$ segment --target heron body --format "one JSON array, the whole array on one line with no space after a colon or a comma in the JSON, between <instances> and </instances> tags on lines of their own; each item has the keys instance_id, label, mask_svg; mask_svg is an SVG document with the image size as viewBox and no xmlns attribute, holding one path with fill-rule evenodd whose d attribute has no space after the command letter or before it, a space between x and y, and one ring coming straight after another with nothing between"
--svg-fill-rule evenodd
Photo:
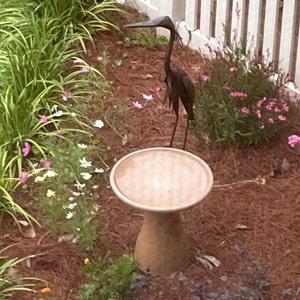
<instances>
[{"instance_id":1,"label":"heron body","mask_svg":"<svg viewBox=\"0 0 300 300\"><path fill-rule=\"evenodd\" d=\"M165 81L167 88L167 93L169 100L169 106L175 111L176 119L170 143L170 147L172 147L173 142L178 122L179 114L179 99L180 99L187 113L187 122L184 141L183 148L184 150L186 143L188 130L189 120L194 120L193 105L195 94L195 88L193 83L185 71L179 68L175 68L171 67L171 57L174 41L177 39L181 40L180 36L176 30L175 26L171 19L167 16L163 16L150 21L135 23L126 25L124 26L129 28L136 27L162 27L168 29L170 32L170 36L164 63L165 75L166 73Z\"/></svg>"}]
</instances>

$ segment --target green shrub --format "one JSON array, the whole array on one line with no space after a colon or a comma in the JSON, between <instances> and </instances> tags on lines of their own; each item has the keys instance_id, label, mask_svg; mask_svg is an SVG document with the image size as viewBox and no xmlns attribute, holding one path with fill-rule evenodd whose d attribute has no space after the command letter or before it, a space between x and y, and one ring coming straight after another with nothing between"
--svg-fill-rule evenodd
<instances>
[{"instance_id":1,"label":"green shrub","mask_svg":"<svg viewBox=\"0 0 300 300\"><path fill-rule=\"evenodd\" d=\"M125 254L118 258L110 261L110 265L108 266L104 259L98 258L92 261L86 260L83 269L84 273L89 277L89 283L82 284L80 287L80 292L77 299L84 300L106 300L124 297L128 291L132 282L141 276L134 272L137 266L137 264L133 257Z\"/></svg>"},{"instance_id":2,"label":"green shrub","mask_svg":"<svg viewBox=\"0 0 300 300\"><path fill-rule=\"evenodd\" d=\"M235 142L240 144L249 145L255 145L265 140L268 141L282 129L289 119L290 113L289 97L284 87L286 80L282 74L276 75L273 63L266 62L263 57L254 56L249 52L247 52L237 46L234 48L227 48L222 50L212 51L213 58L210 60L208 71L202 75L197 87L197 94L195 102L196 110L196 130L206 132L210 138L218 142L229 143Z\"/></svg>"}]
</instances>

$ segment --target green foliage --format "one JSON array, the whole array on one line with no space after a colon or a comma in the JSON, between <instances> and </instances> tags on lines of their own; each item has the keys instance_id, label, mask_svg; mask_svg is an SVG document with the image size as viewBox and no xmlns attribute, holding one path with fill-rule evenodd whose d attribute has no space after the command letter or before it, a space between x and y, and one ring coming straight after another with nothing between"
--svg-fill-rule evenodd
<instances>
[{"instance_id":1,"label":"green foliage","mask_svg":"<svg viewBox=\"0 0 300 300\"><path fill-rule=\"evenodd\" d=\"M78 242L85 248L89 250L93 248L94 242L98 235L98 228L100 223L95 219L100 212L99 207L99 197L98 190L99 186L107 182L106 177L106 173L102 166L103 164L95 157L96 162L92 161L92 157L94 150L92 144L87 145L83 143L76 144L74 141L57 139L53 138L48 139L48 148L52 150L52 154L51 167L43 170L34 179L35 183L31 186L32 192L35 199L42 210L47 225L55 236L62 240L66 239L69 241Z\"/></svg>"},{"instance_id":2,"label":"green foliage","mask_svg":"<svg viewBox=\"0 0 300 300\"><path fill-rule=\"evenodd\" d=\"M196 117L195 126L197 131L204 131L208 134L210 138L218 142L229 143L235 142L239 144L250 145L255 145L265 140L268 141L284 127L290 115L289 97L284 85L286 80L282 74L275 76L275 69L272 63L267 63L262 57L254 56L249 52L248 53L237 46L220 50L213 51L214 58L210 59L210 64L208 72L203 75L197 87L197 94L195 102L196 110Z\"/></svg>"},{"instance_id":3,"label":"green foliage","mask_svg":"<svg viewBox=\"0 0 300 300\"><path fill-rule=\"evenodd\" d=\"M152 50L156 50L159 45L167 44L168 42L168 38L164 36L158 35L154 33L153 29L147 28L137 28L134 30L130 30L123 40L118 41L118 44L124 45L126 47L135 46L139 46Z\"/></svg>"},{"instance_id":4,"label":"green foliage","mask_svg":"<svg viewBox=\"0 0 300 300\"><path fill-rule=\"evenodd\" d=\"M23 278L17 274L15 267L20 263L30 258L30 256L20 259L16 258L12 259L8 259L4 256L0 256L0 299L3 300L8 299L12 299L13 293L17 291L32 291L31 287L33 286L33 283L26 283L26 281L39 280L36 278ZM0 255L9 248L7 247L1 250L0 251Z\"/></svg>"},{"instance_id":5,"label":"green foliage","mask_svg":"<svg viewBox=\"0 0 300 300\"><path fill-rule=\"evenodd\" d=\"M110 266L107 267L105 260L98 258L95 260L87 263L83 268L84 273L89 277L90 282L81 285L79 294L77 299L84 300L99 300L97 299L107 300L111 299L115 297L124 297L128 291L132 282L141 277L133 271L137 268L137 264L133 257L128 255L124 255L116 259L110 261Z\"/></svg>"},{"instance_id":6,"label":"green foliage","mask_svg":"<svg viewBox=\"0 0 300 300\"><path fill-rule=\"evenodd\" d=\"M100 2L92 1L28 0L20 2L8 0L0 3L0 115L0 152L1 156L0 167L0 211L8 212L16 219L16 213L21 213L30 221L31 217L15 203L10 194L20 183L18 178L24 171L29 177L38 171L32 166L43 158L51 156L53 152L48 147L49 137L67 138L62 136L70 132L86 132L87 127L83 120L84 109L76 104L93 98L95 91L100 86L99 82L106 81L100 72L89 66L82 60L78 59L81 53L79 46L84 50L84 42L96 31L107 30L116 26L109 21L112 12L120 12L114 1L106 0ZM22 150L25 143L29 143L31 148L29 155L23 155Z\"/></svg>"}]
</instances>

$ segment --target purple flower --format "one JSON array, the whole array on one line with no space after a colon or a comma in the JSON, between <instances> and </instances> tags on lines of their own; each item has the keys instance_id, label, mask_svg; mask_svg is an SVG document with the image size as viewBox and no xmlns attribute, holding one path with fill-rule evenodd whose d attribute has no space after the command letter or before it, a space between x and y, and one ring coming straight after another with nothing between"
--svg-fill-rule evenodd
<instances>
[{"instance_id":1,"label":"purple flower","mask_svg":"<svg viewBox=\"0 0 300 300\"><path fill-rule=\"evenodd\" d=\"M73 61L74 64L79 64L83 62L81 59L76 59L74 60Z\"/></svg>"},{"instance_id":2,"label":"purple flower","mask_svg":"<svg viewBox=\"0 0 300 300\"><path fill-rule=\"evenodd\" d=\"M234 66L230 68L230 72L235 72L239 69L235 66Z\"/></svg>"},{"instance_id":3,"label":"purple flower","mask_svg":"<svg viewBox=\"0 0 300 300\"><path fill-rule=\"evenodd\" d=\"M23 156L25 156L25 157L30 153L31 147L30 143L26 142L24 144L24 148L22 150Z\"/></svg>"},{"instance_id":4,"label":"purple flower","mask_svg":"<svg viewBox=\"0 0 300 300\"><path fill-rule=\"evenodd\" d=\"M211 79L210 78L209 76L204 74L203 76L202 74L202 79L203 81L207 81Z\"/></svg>"},{"instance_id":5,"label":"purple flower","mask_svg":"<svg viewBox=\"0 0 300 300\"><path fill-rule=\"evenodd\" d=\"M141 104L137 101L133 102L135 101L132 102L135 107L140 109L143 108L142 104Z\"/></svg>"},{"instance_id":6,"label":"purple flower","mask_svg":"<svg viewBox=\"0 0 300 300\"><path fill-rule=\"evenodd\" d=\"M73 99L73 95L71 93L63 92L62 94L61 92L61 96L65 102L66 101L69 99Z\"/></svg>"},{"instance_id":7,"label":"purple flower","mask_svg":"<svg viewBox=\"0 0 300 300\"><path fill-rule=\"evenodd\" d=\"M153 96L150 94L151 95L144 94L142 95L144 100L153 100Z\"/></svg>"},{"instance_id":8,"label":"purple flower","mask_svg":"<svg viewBox=\"0 0 300 300\"><path fill-rule=\"evenodd\" d=\"M82 67L81 70L83 73L89 73L89 68L85 67Z\"/></svg>"},{"instance_id":9,"label":"purple flower","mask_svg":"<svg viewBox=\"0 0 300 300\"><path fill-rule=\"evenodd\" d=\"M41 163L45 166L43 167L50 168L52 164L52 161L51 160L46 158L47 159L41 159Z\"/></svg>"},{"instance_id":10,"label":"purple flower","mask_svg":"<svg viewBox=\"0 0 300 300\"><path fill-rule=\"evenodd\" d=\"M19 180L23 183L24 183L28 180L29 176L28 172L24 171L22 171L19 177Z\"/></svg>"}]
</instances>

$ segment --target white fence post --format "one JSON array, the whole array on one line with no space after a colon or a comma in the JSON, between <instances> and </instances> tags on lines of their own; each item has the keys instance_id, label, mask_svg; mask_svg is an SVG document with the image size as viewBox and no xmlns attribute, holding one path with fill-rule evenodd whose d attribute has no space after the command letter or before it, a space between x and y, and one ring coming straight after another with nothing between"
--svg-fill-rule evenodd
<instances>
[{"instance_id":1,"label":"white fence post","mask_svg":"<svg viewBox=\"0 0 300 300\"><path fill-rule=\"evenodd\" d=\"M271 62L274 58L275 49L276 43L277 28L278 20L278 16L279 0L266 0L264 27L263 45L262 54L269 53L270 57L269 58Z\"/></svg>"},{"instance_id":2,"label":"white fence post","mask_svg":"<svg viewBox=\"0 0 300 300\"><path fill-rule=\"evenodd\" d=\"M259 49L260 45L260 29L261 21L262 4L262 0L249 0L248 21L248 25L247 48Z\"/></svg>"},{"instance_id":3,"label":"white fence post","mask_svg":"<svg viewBox=\"0 0 300 300\"><path fill-rule=\"evenodd\" d=\"M185 19L185 23L187 27L189 30L193 30L197 28L197 16L198 0L186 0L186 4Z\"/></svg>"},{"instance_id":4,"label":"white fence post","mask_svg":"<svg viewBox=\"0 0 300 300\"><path fill-rule=\"evenodd\" d=\"M209 37L211 36L212 16L211 18L212 10L212 0L204 0L206 1L201 1L201 5L200 22L200 31L204 36Z\"/></svg>"},{"instance_id":5,"label":"white fence post","mask_svg":"<svg viewBox=\"0 0 300 300\"><path fill-rule=\"evenodd\" d=\"M294 45L295 33L296 10L296 0L291 0L287 1L284 1L282 17L281 39L280 43L279 60L279 64L286 73L291 69L292 65L292 54L293 54L292 50Z\"/></svg>"},{"instance_id":6,"label":"white fence post","mask_svg":"<svg viewBox=\"0 0 300 300\"><path fill-rule=\"evenodd\" d=\"M216 17L215 34L215 38L219 41L223 43L225 42L225 29L228 24L226 24L228 18L229 8L229 0L223 0L221 1L217 1L216 6L217 4L216 11Z\"/></svg>"},{"instance_id":7,"label":"white fence post","mask_svg":"<svg viewBox=\"0 0 300 300\"><path fill-rule=\"evenodd\" d=\"M239 43L242 40L243 36L243 26L245 15L245 0L234 0L233 2L232 11L232 15L231 34L231 41Z\"/></svg>"}]
</instances>

